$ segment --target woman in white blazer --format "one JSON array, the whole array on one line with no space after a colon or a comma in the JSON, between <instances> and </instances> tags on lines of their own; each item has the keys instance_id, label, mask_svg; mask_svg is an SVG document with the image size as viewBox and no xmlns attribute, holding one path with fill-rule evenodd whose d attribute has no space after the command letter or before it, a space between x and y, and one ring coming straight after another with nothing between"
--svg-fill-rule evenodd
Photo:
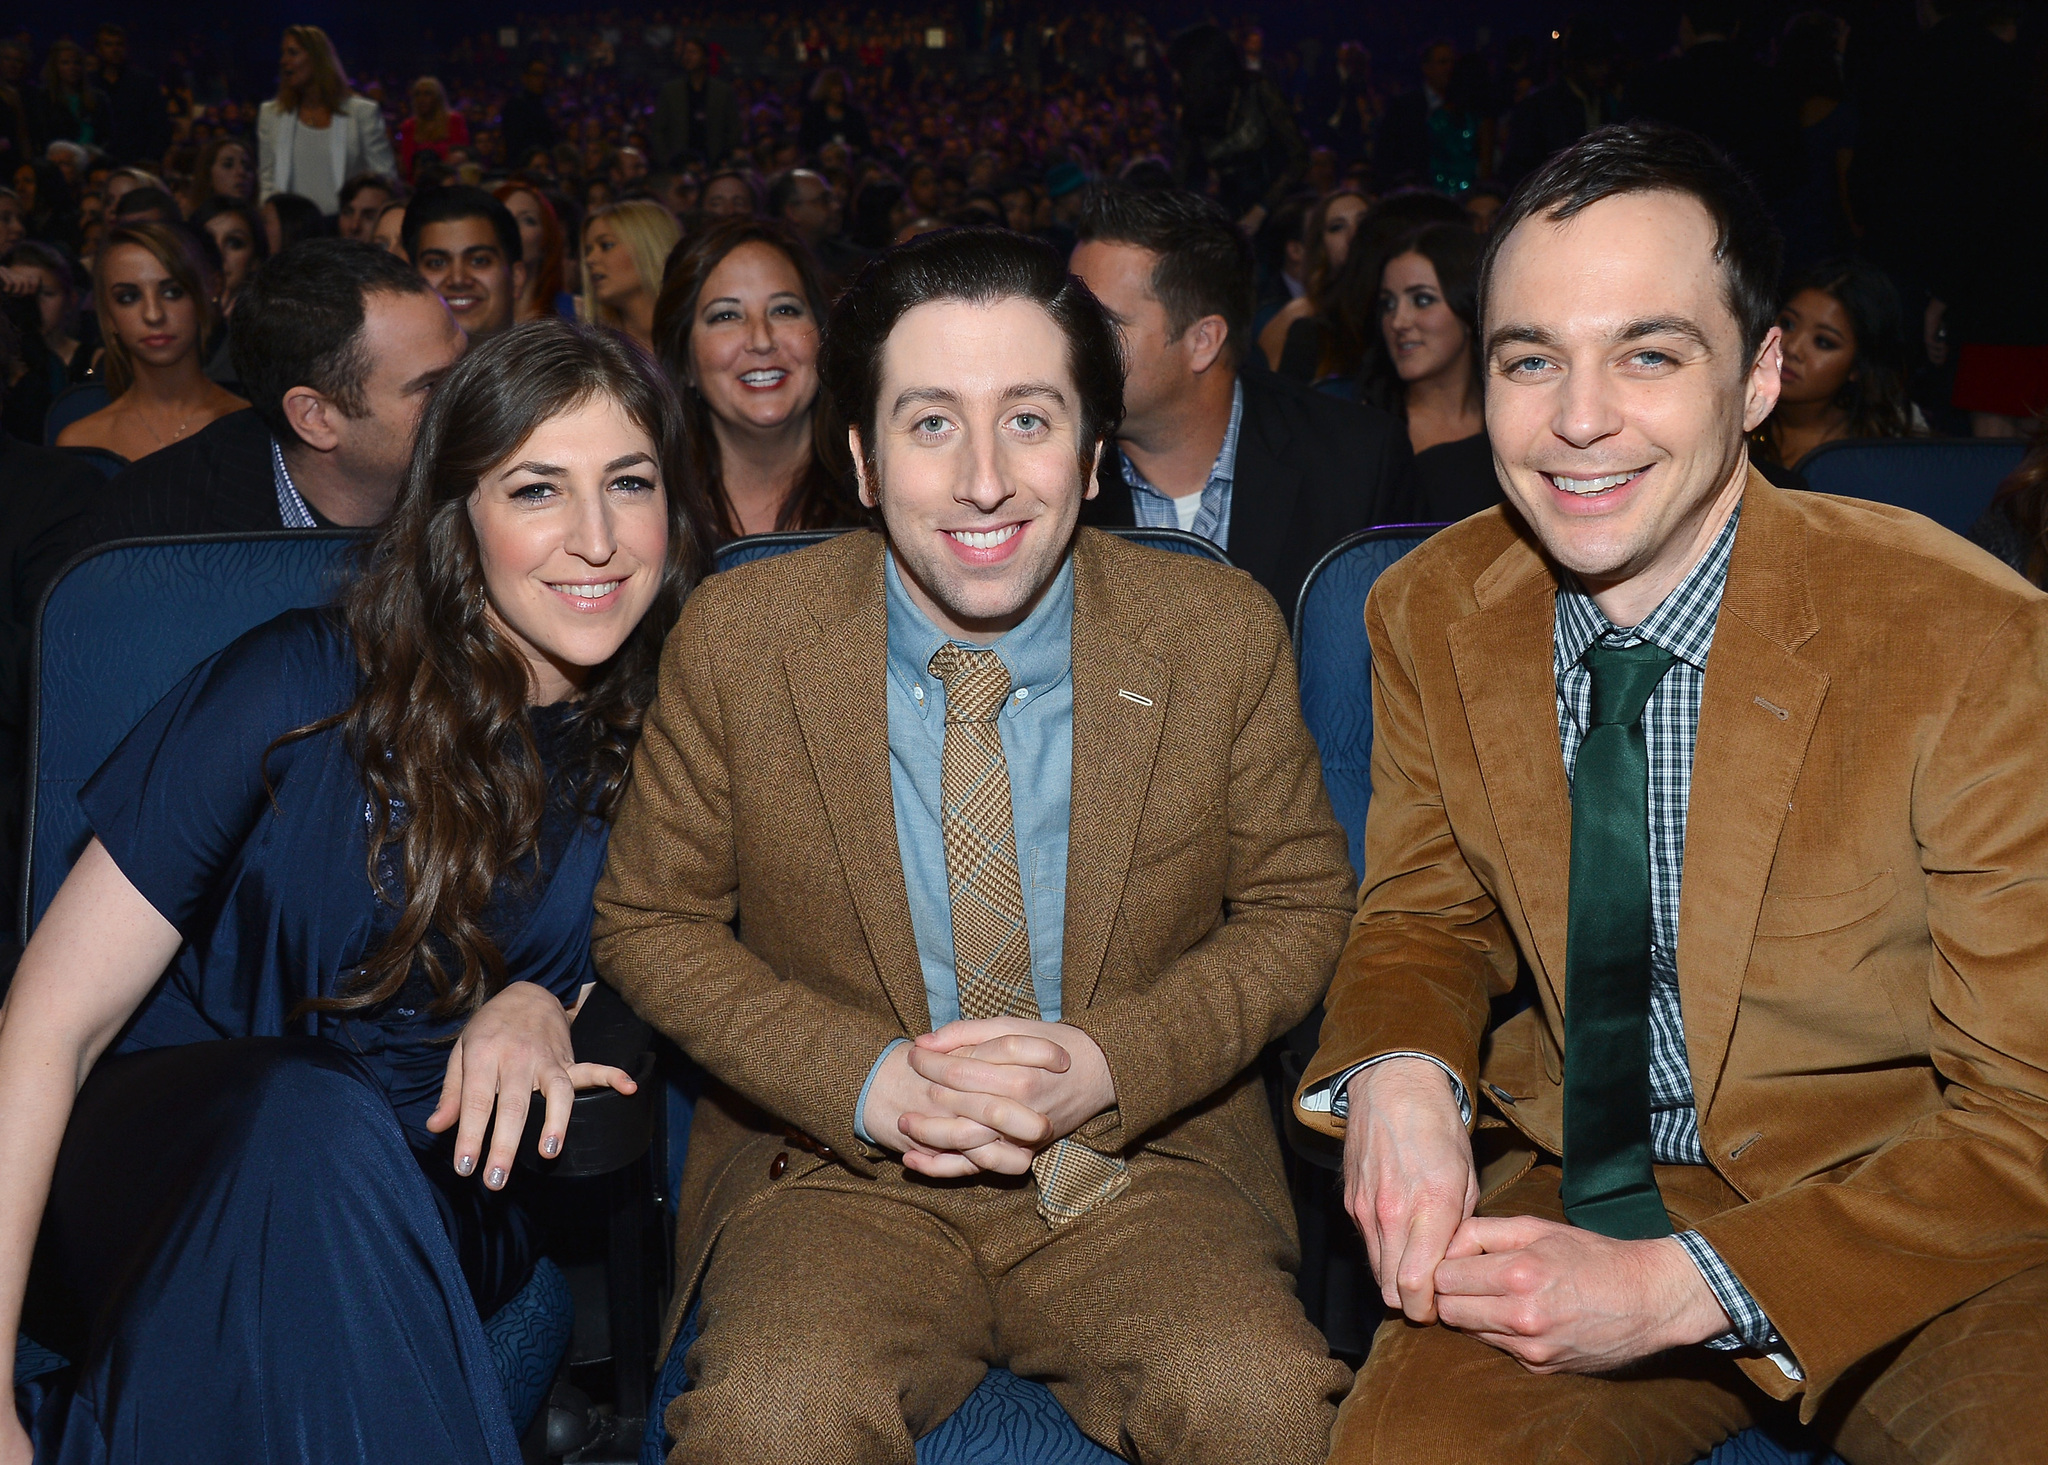
<instances>
[{"instance_id":1,"label":"woman in white blazer","mask_svg":"<svg viewBox=\"0 0 2048 1465\"><path fill-rule=\"evenodd\" d=\"M286 28L281 49L279 96L262 104L258 114L259 200L281 192L307 197L329 216L339 211L338 191L349 178L364 172L391 175L394 168L393 150L377 103L352 91L327 34L317 26L297 25Z\"/></svg>"}]
</instances>

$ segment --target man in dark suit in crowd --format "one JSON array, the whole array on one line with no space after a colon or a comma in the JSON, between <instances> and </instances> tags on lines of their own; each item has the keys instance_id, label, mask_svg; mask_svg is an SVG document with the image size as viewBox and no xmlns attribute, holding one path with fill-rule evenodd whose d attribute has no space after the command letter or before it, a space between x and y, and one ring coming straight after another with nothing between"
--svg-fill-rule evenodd
<instances>
[{"instance_id":1,"label":"man in dark suit in crowd","mask_svg":"<svg viewBox=\"0 0 2048 1465\"><path fill-rule=\"evenodd\" d=\"M684 74L664 86L657 103L652 128L652 143L656 165L666 171L681 171L686 159L694 158L716 168L741 144L741 122L737 98L730 84L711 75L707 48L701 40L692 37L682 40L677 54Z\"/></svg>"},{"instance_id":2,"label":"man in dark suit in crowd","mask_svg":"<svg viewBox=\"0 0 2048 1465\"><path fill-rule=\"evenodd\" d=\"M811 249L834 297L843 290L872 255L843 237L834 228L835 212L832 185L823 175L809 168L793 168L778 176L768 193L768 215L789 225Z\"/></svg>"},{"instance_id":3,"label":"man in dark suit in crowd","mask_svg":"<svg viewBox=\"0 0 2048 1465\"><path fill-rule=\"evenodd\" d=\"M1510 187L1587 133L1616 119L1615 72L1618 49L1610 25L1596 17L1581 15L1570 20L1563 39L1563 73L1558 79L1530 93L1514 106L1509 118L1507 146L1500 170L1502 182Z\"/></svg>"},{"instance_id":4,"label":"man in dark suit in crowd","mask_svg":"<svg viewBox=\"0 0 2048 1465\"><path fill-rule=\"evenodd\" d=\"M1397 95L1388 103L1374 147L1374 181L1383 190L1406 185L1429 186L1431 179L1430 115L1447 104L1451 77L1459 56L1454 45L1445 39L1425 46L1420 59L1423 88Z\"/></svg>"},{"instance_id":5,"label":"man in dark suit in crowd","mask_svg":"<svg viewBox=\"0 0 2048 1465\"><path fill-rule=\"evenodd\" d=\"M522 171L535 152L550 150L558 140L558 131L547 109L546 96L550 78L549 66L545 57L533 56L526 64L521 76L521 89L506 100L501 111L502 134L506 161L515 172Z\"/></svg>"},{"instance_id":6,"label":"man in dark suit in crowd","mask_svg":"<svg viewBox=\"0 0 2048 1465\"><path fill-rule=\"evenodd\" d=\"M1796 107L1774 74L1752 58L1737 36L1744 7L1736 0L1685 0L1680 23L1680 54L1649 67L1630 88L1625 111L1630 116L1667 122L1702 135L1717 145L1754 180L1767 200L1781 197L1797 186L1802 168Z\"/></svg>"},{"instance_id":7,"label":"man in dark suit in crowd","mask_svg":"<svg viewBox=\"0 0 2048 1465\"><path fill-rule=\"evenodd\" d=\"M1290 617L1304 579L1320 555L1353 530L1404 518L1410 451L1406 434L1387 413L1303 389L1266 372L1240 370L1249 346L1252 262L1243 236L1211 201L1185 191L1108 188L1093 194L1083 211L1071 268L1106 306L1122 332L1128 363L1124 417L1114 453L1103 455L1097 496L1083 512L1086 523L1184 528L1213 541L1266 588Z\"/></svg>"},{"instance_id":8,"label":"man in dark suit in crowd","mask_svg":"<svg viewBox=\"0 0 2048 1465\"><path fill-rule=\"evenodd\" d=\"M155 77L129 63L125 30L116 24L101 24L95 33L93 67L99 89L107 96L112 132L103 144L107 153L120 162L142 164L154 172L163 168L165 153L172 139L165 97Z\"/></svg>"}]
</instances>

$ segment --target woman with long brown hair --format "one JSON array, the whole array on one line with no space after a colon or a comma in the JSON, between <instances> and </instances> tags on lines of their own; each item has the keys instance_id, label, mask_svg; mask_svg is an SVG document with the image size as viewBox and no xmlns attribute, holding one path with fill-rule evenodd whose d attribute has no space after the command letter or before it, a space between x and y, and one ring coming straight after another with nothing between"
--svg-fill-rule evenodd
<instances>
[{"instance_id":1,"label":"woman with long brown hair","mask_svg":"<svg viewBox=\"0 0 2048 1465\"><path fill-rule=\"evenodd\" d=\"M609 823L655 684L663 637L704 564L700 518L687 497L673 393L638 352L597 329L551 320L516 326L468 354L435 388L394 513L336 608L281 615L199 666L138 724L80 795L94 835L34 932L0 1014L0 1332L21 1330L75 1362L33 1417L39 1459L59 1456L61 1434L121 1441L117 1459L517 1462L518 1434L481 1322L522 1290L536 1267L532 1233L506 1188L533 1095L545 1098L540 1154L558 1154L576 1087L634 1088L621 1070L575 1061L569 1025L594 981L587 939ZM0 1463L27 1461L32 1447L10 1409L0 1421ZM54 1244L26 1284L44 1212ZM21 1313L25 1291L65 1304Z\"/></svg>"},{"instance_id":2,"label":"woman with long brown hair","mask_svg":"<svg viewBox=\"0 0 2048 1465\"><path fill-rule=\"evenodd\" d=\"M575 299L564 291L567 236L552 204L540 187L520 177L498 184L491 192L507 207L519 229L527 283L517 307L516 320L523 321L557 315L571 319L575 317Z\"/></svg>"},{"instance_id":3,"label":"woman with long brown hair","mask_svg":"<svg viewBox=\"0 0 2048 1465\"><path fill-rule=\"evenodd\" d=\"M683 399L691 474L725 538L775 530L835 527L862 522L864 517L853 495L843 427L825 407L817 362L827 302L813 257L782 224L741 217L720 221L680 247L668 263L654 317L654 346Z\"/></svg>"},{"instance_id":4,"label":"woman with long brown hair","mask_svg":"<svg viewBox=\"0 0 2048 1465\"><path fill-rule=\"evenodd\" d=\"M220 325L219 283L186 230L162 224L131 224L114 229L104 237L94 274L94 296L104 349L103 368L112 403L63 429L57 446L102 448L131 462L186 438L247 403L206 377L206 353Z\"/></svg>"},{"instance_id":5,"label":"woman with long brown hair","mask_svg":"<svg viewBox=\"0 0 2048 1465\"><path fill-rule=\"evenodd\" d=\"M316 25L288 26L281 43L279 91L274 99L264 102L257 113L259 202L281 192L309 198L325 216L338 212L340 187L350 178L362 173L393 174L393 152L380 109L374 101L354 91L326 32Z\"/></svg>"}]
</instances>

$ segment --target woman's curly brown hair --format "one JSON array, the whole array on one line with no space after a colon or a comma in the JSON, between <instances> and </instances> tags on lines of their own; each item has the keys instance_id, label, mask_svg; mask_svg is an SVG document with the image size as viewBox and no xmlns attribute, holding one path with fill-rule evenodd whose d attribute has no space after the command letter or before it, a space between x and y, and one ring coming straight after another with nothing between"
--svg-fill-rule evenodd
<instances>
[{"instance_id":1,"label":"woman's curly brown hair","mask_svg":"<svg viewBox=\"0 0 2048 1465\"><path fill-rule=\"evenodd\" d=\"M350 707L294 736L338 726L361 772L369 802L368 877L383 899L393 898L377 872L389 847L403 890L397 924L342 993L307 1004L313 1010L347 1011L373 1007L396 996L417 964L433 987L438 1018L474 1010L505 983L503 959L483 920L499 881L534 859L549 788L526 714L531 692L529 665L492 616L468 505L481 479L519 450L541 423L599 398L612 401L653 439L668 510L669 538L660 587L650 609L613 657L588 676L574 714L578 759L569 790L589 814L608 818L619 796L646 709L654 698L661 646L686 594L705 571L704 506L688 499L680 416L672 390L640 352L602 328L549 319L518 325L468 353L438 386L424 415L393 518L364 552L360 572L343 598L342 611L363 679Z\"/></svg>"}]
</instances>

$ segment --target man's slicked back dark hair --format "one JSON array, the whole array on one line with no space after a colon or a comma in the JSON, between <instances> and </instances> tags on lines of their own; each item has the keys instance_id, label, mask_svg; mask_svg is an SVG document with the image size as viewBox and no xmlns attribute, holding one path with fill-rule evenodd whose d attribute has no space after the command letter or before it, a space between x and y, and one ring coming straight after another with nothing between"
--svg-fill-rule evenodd
<instances>
[{"instance_id":1,"label":"man's slicked back dark hair","mask_svg":"<svg viewBox=\"0 0 2048 1465\"><path fill-rule=\"evenodd\" d=\"M1079 241L1131 245L1158 255L1150 283L1151 293L1166 310L1169 339L1178 339L1192 324L1208 315L1221 315L1228 329L1225 351L1232 362L1241 362L1248 346L1253 302L1254 261L1250 243L1218 204L1203 195L1180 189L1143 189L1108 184L1092 189L1084 201L1077 227Z\"/></svg>"},{"instance_id":2,"label":"man's slicked back dark hair","mask_svg":"<svg viewBox=\"0 0 2048 1465\"><path fill-rule=\"evenodd\" d=\"M1093 463L1098 445L1112 440L1122 420L1124 365L1119 333L1100 303L1068 269L1057 251L1045 242L993 226L944 229L920 235L867 264L833 309L820 356L821 377L847 423L860 432L869 483L878 482L875 456L884 349L894 328L911 308L940 300L983 306L1009 299L1025 299L1045 309L1066 338L1069 368L1078 395L1079 455L1084 473Z\"/></svg>"},{"instance_id":3,"label":"man's slicked back dark hair","mask_svg":"<svg viewBox=\"0 0 2048 1465\"><path fill-rule=\"evenodd\" d=\"M1705 208L1717 231L1713 257L1723 267L1727 304L1739 325L1748 359L1752 361L1778 316L1782 240L1753 183L1712 143L1690 131L1655 122L1629 122L1599 128L1549 160L1518 187L1496 221L1479 273L1481 327L1491 330L1487 306L1492 272L1506 241L1518 226L1534 218L1560 223L1608 197L1663 191L1693 197Z\"/></svg>"},{"instance_id":4,"label":"man's slicked back dark hair","mask_svg":"<svg viewBox=\"0 0 2048 1465\"><path fill-rule=\"evenodd\" d=\"M408 259L417 260L422 232L429 226L479 218L490 223L509 267L522 259L522 242L517 224L506 205L482 188L457 184L423 190L408 203L401 228L401 241Z\"/></svg>"},{"instance_id":5,"label":"man's slicked back dark hair","mask_svg":"<svg viewBox=\"0 0 2048 1465\"><path fill-rule=\"evenodd\" d=\"M374 293L432 294L430 285L402 259L372 244L350 239L307 239L266 262L246 286L230 321L230 353L244 394L274 437L287 444L298 440L282 408L285 394L296 386L312 387L353 417L366 411L363 389L371 364L361 342L366 298Z\"/></svg>"}]
</instances>

